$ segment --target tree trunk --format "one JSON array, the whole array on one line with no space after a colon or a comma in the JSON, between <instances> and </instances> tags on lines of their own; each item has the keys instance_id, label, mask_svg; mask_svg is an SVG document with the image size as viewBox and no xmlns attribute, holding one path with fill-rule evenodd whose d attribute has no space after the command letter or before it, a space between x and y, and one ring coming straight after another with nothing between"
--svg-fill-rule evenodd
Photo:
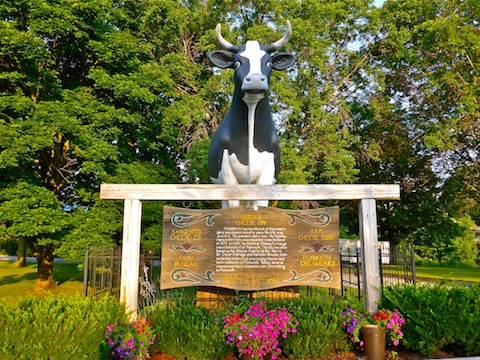
<instances>
[{"instance_id":1,"label":"tree trunk","mask_svg":"<svg viewBox=\"0 0 480 360\"><path fill-rule=\"evenodd\" d=\"M27 242L28 242L26 238L21 236L18 240L17 259L18 257L18 259L14 266L17 267L25 267L27 262L26 262Z\"/></svg>"},{"instance_id":2,"label":"tree trunk","mask_svg":"<svg viewBox=\"0 0 480 360\"><path fill-rule=\"evenodd\" d=\"M53 262L54 258L53 253L53 248L50 244L43 246L39 246L39 248L35 255L37 259L38 266L37 277L36 281L34 285L34 291L39 292L43 290L48 289L53 287Z\"/></svg>"}]
</instances>

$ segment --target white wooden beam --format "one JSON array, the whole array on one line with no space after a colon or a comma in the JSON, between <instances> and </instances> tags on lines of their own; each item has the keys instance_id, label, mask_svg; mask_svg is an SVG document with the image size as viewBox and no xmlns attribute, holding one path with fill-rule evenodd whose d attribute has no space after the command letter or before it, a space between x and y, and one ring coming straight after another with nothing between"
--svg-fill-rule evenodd
<instances>
[{"instance_id":1,"label":"white wooden beam","mask_svg":"<svg viewBox=\"0 0 480 360\"><path fill-rule=\"evenodd\" d=\"M120 301L125 304L126 312L130 314L131 320L136 320L137 316L138 300L139 276L140 243L141 225L142 204L140 200L125 200L124 209L123 236L122 253L121 276Z\"/></svg>"},{"instance_id":2,"label":"white wooden beam","mask_svg":"<svg viewBox=\"0 0 480 360\"><path fill-rule=\"evenodd\" d=\"M378 239L377 226L376 203L375 199L362 199L359 205L359 212L360 234L362 254L362 276L365 310L372 312L378 311L378 307L377 303L380 298L381 280L378 253Z\"/></svg>"},{"instance_id":3,"label":"white wooden beam","mask_svg":"<svg viewBox=\"0 0 480 360\"><path fill-rule=\"evenodd\" d=\"M180 184L102 184L100 194L101 199L109 200L120 199L155 200L275 200L358 200L362 199L395 200L400 198L400 185L390 184L384 185L368 184L316 185L248 185Z\"/></svg>"}]
</instances>

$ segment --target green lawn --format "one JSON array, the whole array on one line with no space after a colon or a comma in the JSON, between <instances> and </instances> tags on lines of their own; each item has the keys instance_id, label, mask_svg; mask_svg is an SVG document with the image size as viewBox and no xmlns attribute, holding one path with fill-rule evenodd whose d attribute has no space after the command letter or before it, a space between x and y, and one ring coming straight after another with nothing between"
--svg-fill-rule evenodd
<instances>
[{"instance_id":1,"label":"green lawn","mask_svg":"<svg viewBox=\"0 0 480 360\"><path fill-rule=\"evenodd\" d=\"M26 267L20 268L14 266L14 261L0 261L0 300L8 304L16 304L19 298L25 297L31 295L40 296L43 294L37 294L32 290L36 278L37 268L37 263L28 263ZM54 266L54 281L57 285L49 291L49 293L70 295L83 292L83 272L79 271L76 264L56 264Z\"/></svg>"},{"instance_id":2,"label":"green lawn","mask_svg":"<svg viewBox=\"0 0 480 360\"><path fill-rule=\"evenodd\" d=\"M14 304L18 303L18 299L24 297L31 295L40 296L32 290L36 277L37 263L28 263L27 267L21 268L14 267L14 261L0 261L0 300L9 304ZM422 279L444 279L456 281L476 282L480 282L480 267L476 268L469 268L449 266L427 265L416 266L417 274L417 278ZM54 264L54 280L56 285L53 289L49 290L50 293L71 295L83 292L83 272L79 271L76 264Z\"/></svg>"},{"instance_id":3,"label":"green lawn","mask_svg":"<svg viewBox=\"0 0 480 360\"><path fill-rule=\"evenodd\" d=\"M471 268L450 266L426 265L416 265L416 274L417 278L422 279L444 279L456 281L476 282L480 282L480 267L475 268Z\"/></svg>"}]
</instances>

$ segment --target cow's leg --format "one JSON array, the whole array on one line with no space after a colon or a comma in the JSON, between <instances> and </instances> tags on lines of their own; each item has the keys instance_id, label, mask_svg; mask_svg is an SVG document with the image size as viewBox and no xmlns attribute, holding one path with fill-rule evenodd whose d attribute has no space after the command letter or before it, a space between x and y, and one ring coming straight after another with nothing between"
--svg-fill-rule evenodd
<instances>
[{"instance_id":1,"label":"cow's leg","mask_svg":"<svg viewBox=\"0 0 480 360\"><path fill-rule=\"evenodd\" d=\"M224 148L222 156L221 168L219 173L218 178L211 178L212 182L216 184L236 185L238 184L238 180L233 171L230 163L229 154L228 150ZM237 207L240 205L240 201L236 200L222 200L222 208Z\"/></svg>"},{"instance_id":2,"label":"cow's leg","mask_svg":"<svg viewBox=\"0 0 480 360\"><path fill-rule=\"evenodd\" d=\"M227 208L236 207L240 206L240 201L236 200L222 200L222 208Z\"/></svg>"},{"instance_id":3,"label":"cow's leg","mask_svg":"<svg viewBox=\"0 0 480 360\"><path fill-rule=\"evenodd\" d=\"M265 161L263 169L260 175L257 179L255 183L259 185L272 185L276 183L275 174L275 170L274 153L268 153L268 159ZM258 200L256 201L250 201L246 203L246 208L252 208L257 211L259 206L267 207L269 202L268 200Z\"/></svg>"}]
</instances>

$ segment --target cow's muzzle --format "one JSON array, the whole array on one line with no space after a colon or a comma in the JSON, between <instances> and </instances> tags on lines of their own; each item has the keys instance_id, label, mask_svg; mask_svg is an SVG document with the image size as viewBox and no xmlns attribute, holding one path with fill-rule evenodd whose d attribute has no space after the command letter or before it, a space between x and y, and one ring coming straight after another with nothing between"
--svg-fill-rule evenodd
<instances>
[{"instance_id":1,"label":"cow's muzzle","mask_svg":"<svg viewBox=\"0 0 480 360\"><path fill-rule=\"evenodd\" d=\"M260 93L269 91L269 86L267 76L262 74L254 73L252 74L248 74L244 79L242 83L241 89L243 92L256 93Z\"/></svg>"}]
</instances>

